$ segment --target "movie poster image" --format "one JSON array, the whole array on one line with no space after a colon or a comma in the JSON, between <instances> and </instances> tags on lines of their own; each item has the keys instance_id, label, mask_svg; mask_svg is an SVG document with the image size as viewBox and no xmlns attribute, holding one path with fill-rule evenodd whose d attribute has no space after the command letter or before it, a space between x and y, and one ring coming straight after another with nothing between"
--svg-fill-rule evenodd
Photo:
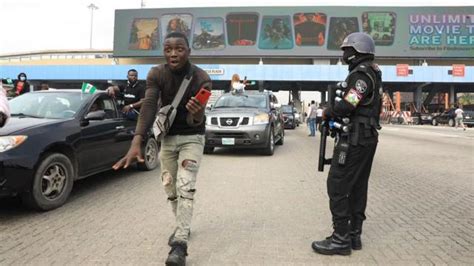
<instances>
[{"instance_id":1,"label":"movie poster image","mask_svg":"<svg viewBox=\"0 0 474 266\"><path fill-rule=\"evenodd\" d=\"M295 42L297 46L320 46L324 45L325 41L325 35L327 20L326 14L322 13L296 13L293 17L294 30L295 34Z\"/></svg>"},{"instance_id":2,"label":"movie poster image","mask_svg":"<svg viewBox=\"0 0 474 266\"><path fill-rule=\"evenodd\" d=\"M343 42L344 38L351 33L359 31L359 27L357 17L331 17L330 21L328 37L327 48L330 50L340 50L340 47Z\"/></svg>"},{"instance_id":3,"label":"movie poster image","mask_svg":"<svg viewBox=\"0 0 474 266\"><path fill-rule=\"evenodd\" d=\"M227 32L228 44L234 46L252 46L256 44L257 38L258 22L259 18L257 14L249 13L231 13L226 16L226 24Z\"/></svg>"},{"instance_id":4,"label":"movie poster image","mask_svg":"<svg viewBox=\"0 0 474 266\"><path fill-rule=\"evenodd\" d=\"M362 28L364 32L372 36L374 40L376 45L392 45L394 41L396 26L396 14L392 12L364 12L362 15Z\"/></svg>"},{"instance_id":5,"label":"movie poster image","mask_svg":"<svg viewBox=\"0 0 474 266\"><path fill-rule=\"evenodd\" d=\"M196 22L194 28L193 40L192 44L192 48L198 50L217 50L225 48L224 23L222 18L199 18Z\"/></svg>"},{"instance_id":6,"label":"movie poster image","mask_svg":"<svg viewBox=\"0 0 474 266\"><path fill-rule=\"evenodd\" d=\"M284 16L264 16L262 21L259 39L259 43L258 47L261 49L293 49L293 35L291 31L290 22L290 17Z\"/></svg>"},{"instance_id":7,"label":"movie poster image","mask_svg":"<svg viewBox=\"0 0 474 266\"><path fill-rule=\"evenodd\" d=\"M163 34L163 38L168 34L172 32L180 32L186 35L186 36L190 41L191 33L192 19L192 15L188 14L166 14L168 15L163 15L161 18L161 25Z\"/></svg>"},{"instance_id":8,"label":"movie poster image","mask_svg":"<svg viewBox=\"0 0 474 266\"><path fill-rule=\"evenodd\" d=\"M154 18L135 18L132 23L130 31L129 44L128 48L131 50L157 50L159 47L158 19Z\"/></svg>"}]
</instances>

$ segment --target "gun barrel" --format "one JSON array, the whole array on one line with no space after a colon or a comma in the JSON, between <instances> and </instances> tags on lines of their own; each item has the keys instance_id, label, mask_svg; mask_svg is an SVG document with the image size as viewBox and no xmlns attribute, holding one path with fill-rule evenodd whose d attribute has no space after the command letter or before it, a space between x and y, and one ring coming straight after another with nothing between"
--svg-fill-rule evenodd
<instances>
[{"instance_id":1,"label":"gun barrel","mask_svg":"<svg viewBox=\"0 0 474 266\"><path fill-rule=\"evenodd\" d=\"M328 126L327 126L324 121L323 124L321 126L321 136L319 152L318 171L321 172L325 171L324 170L324 166L327 160L326 160L325 156L326 150L326 146L328 131Z\"/></svg>"}]
</instances>

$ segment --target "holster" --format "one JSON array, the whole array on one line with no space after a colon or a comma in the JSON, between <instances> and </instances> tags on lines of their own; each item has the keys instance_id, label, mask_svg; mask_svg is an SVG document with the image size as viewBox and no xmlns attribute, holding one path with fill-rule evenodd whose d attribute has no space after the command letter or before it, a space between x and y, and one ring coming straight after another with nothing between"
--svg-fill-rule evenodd
<instances>
[{"instance_id":1,"label":"holster","mask_svg":"<svg viewBox=\"0 0 474 266\"><path fill-rule=\"evenodd\" d=\"M347 157L350 147L349 139L349 135L345 133L339 133L338 141L335 148L335 153L333 154L337 155L337 158L333 158L333 160L336 160L339 165L344 166L346 162Z\"/></svg>"}]
</instances>

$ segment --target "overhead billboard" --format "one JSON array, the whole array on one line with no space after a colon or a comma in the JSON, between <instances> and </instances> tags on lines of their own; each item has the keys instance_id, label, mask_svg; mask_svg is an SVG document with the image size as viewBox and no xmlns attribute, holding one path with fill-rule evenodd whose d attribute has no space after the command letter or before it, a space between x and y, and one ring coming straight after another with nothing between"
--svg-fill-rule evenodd
<instances>
[{"instance_id":1,"label":"overhead billboard","mask_svg":"<svg viewBox=\"0 0 474 266\"><path fill-rule=\"evenodd\" d=\"M175 31L183 32L188 37L195 56L211 56L234 57L250 56L287 57L333 57L341 55L339 47L345 37L352 32L364 32L371 35L375 42L377 55L383 57L449 58L453 57L462 58L474 58L474 6L459 7L313 7L255 7L150 9L116 10L115 17L114 44L114 57L154 57L163 55L161 45L166 34Z\"/></svg>"}]
</instances>

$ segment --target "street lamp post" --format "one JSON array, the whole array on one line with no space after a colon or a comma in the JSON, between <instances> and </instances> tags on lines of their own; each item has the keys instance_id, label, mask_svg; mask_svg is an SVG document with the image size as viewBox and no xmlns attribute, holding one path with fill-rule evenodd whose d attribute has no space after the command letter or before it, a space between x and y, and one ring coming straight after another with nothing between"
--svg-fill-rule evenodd
<instances>
[{"instance_id":1,"label":"street lamp post","mask_svg":"<svg viewBox=\"0 0 474 266\"><path fill-rule=\"evenodd\" d=\"M98 6L97 6L92 3L87 7L91 10L91 21L90 38L90 49L92 49L92 44L93 28L93 14L94 10L97 10L98 8Z\"/></svg>"}]
</instances>

